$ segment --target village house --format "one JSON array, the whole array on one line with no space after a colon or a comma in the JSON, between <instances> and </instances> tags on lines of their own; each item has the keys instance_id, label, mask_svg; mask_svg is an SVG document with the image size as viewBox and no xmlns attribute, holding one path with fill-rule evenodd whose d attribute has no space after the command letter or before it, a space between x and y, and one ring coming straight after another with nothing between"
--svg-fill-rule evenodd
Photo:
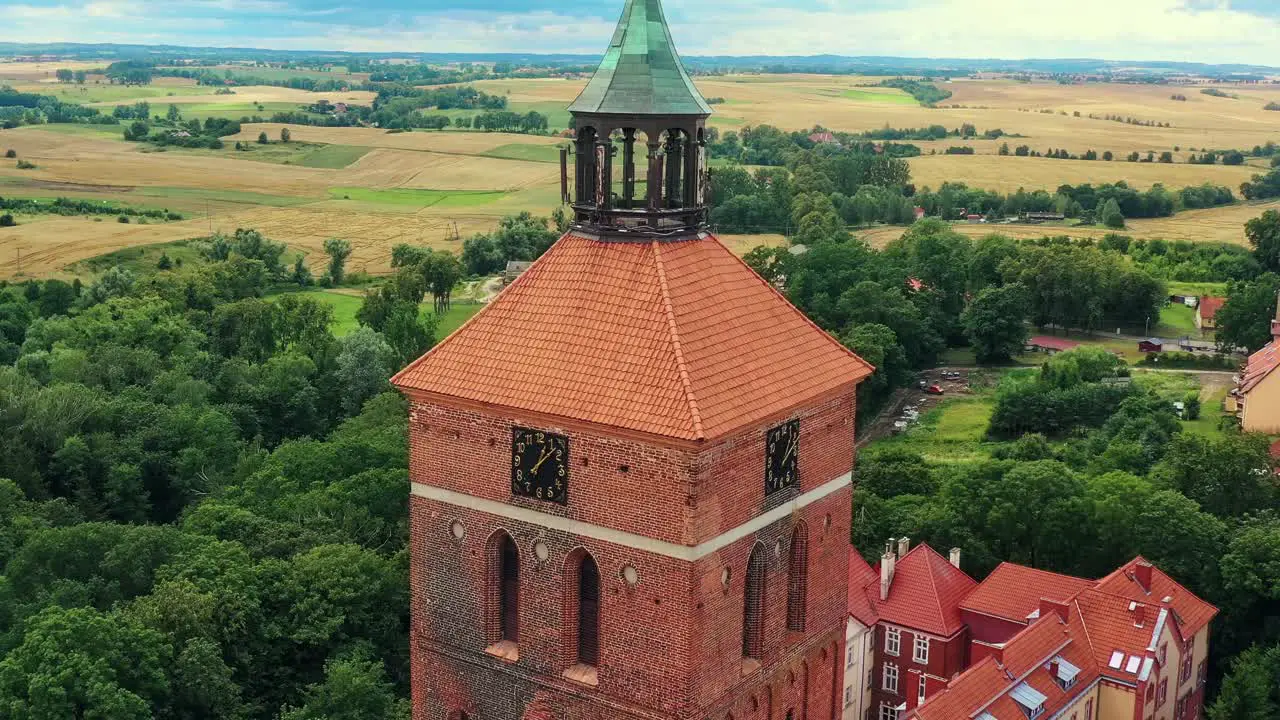
<instances>
[{"instance_id":1,"label":"village house","mask_svg":"<svg viewBox=\"0 0 1280 720\"><path fill-rule=\"evenodd\" d=\"M1280 365L1280 298L1278 298L1276 315L1271 324L1272 341L1248 358L1240 374L1236 376L1237 385L1229 394L1225 403L1226 412L1235 414L1240 420L1242 429L1249 432L1280 433L1280 374L1277 370Z\"/></svg>"},{"instance_id":2,"label":"village house","mask_svg":"<svg viewBox=\"0 0 1280 720\"><path fill-rule=\"evenodd\" d=\"M1139 556L1097 582L1006 564L1000 566L962 602L962 612L973 638L969 667L904 718L911 720L1024 720L1041 717L1080 720L1196 720L1202 716L1209 641L1209 623L1218 611Z\"/></svg>"},{"instance_id":3,"label":"village house","mask_svg":"<svg viewBox=\"0 0 1280 720\"><path fill-rule=\"evenodd\" d=\"M874 651L876 634L875 629L878 619L873 599L866 591L871 590L878 592L877 582L880 576L861 556L856 549L851 547L849 565L849 615L846 628L844 678L842 694L842 720L864 720L869 707L873 682Z\"/></svg>"},{"instance_id":4,"label":"village house","mask_svg":"<svg viewBox=\"0 0 1280 720\"><path fill-rule=\"evenodd\" d=\"M1196 328L1203 331L1216 329L1216 313L1225 303L1225 298L1209 296L1205 296L1200 298L1197 308L1195 318Z\"/></svg>"}]
</instances>

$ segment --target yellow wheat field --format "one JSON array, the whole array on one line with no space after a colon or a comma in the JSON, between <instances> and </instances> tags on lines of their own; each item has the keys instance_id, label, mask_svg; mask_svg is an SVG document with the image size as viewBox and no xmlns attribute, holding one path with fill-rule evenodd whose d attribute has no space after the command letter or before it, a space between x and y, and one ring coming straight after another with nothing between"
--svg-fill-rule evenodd
<instances>
[{"instance_id":1,"label":"yellow wheat field","mask_svg":"<svg viewBox=\"0 0 1280 720\"><path fill-rule=\"evenodd\" d=\"M1209 182L1235 190L1261 170L1253 167L1204 166L1200 165L1090 161L991 155L932 155L909 159L912 181L919 187L928 186L937 189L944 181L963 182L968 186L1008 193L1020 188L1052 190L1063 184L1104 183L1123 181L1134 187L1144 189L1160 182L1173 189Z\"/></svg>"}]
</instances>

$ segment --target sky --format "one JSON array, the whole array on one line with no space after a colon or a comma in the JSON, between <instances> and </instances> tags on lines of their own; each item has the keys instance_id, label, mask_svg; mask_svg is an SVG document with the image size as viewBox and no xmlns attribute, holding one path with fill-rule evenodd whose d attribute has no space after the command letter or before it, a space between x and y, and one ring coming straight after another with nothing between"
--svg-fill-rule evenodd
<instances>
[{"instance_id":1,"label":"sky","mask_svg":"<svg viewBox=\"0 0 1280 720\"><path fill-rule=\"evenodd\" d=\"M1097 58L1115 60L1159 60L1280 66L1280 0L665 0L664 6L679 48L683 55L807 55L820 54L971 58ZM624 0L576 3L548 0L0 0L0 42L97 42L349 51L602 53Z\"/></svg>"}]
</instances>

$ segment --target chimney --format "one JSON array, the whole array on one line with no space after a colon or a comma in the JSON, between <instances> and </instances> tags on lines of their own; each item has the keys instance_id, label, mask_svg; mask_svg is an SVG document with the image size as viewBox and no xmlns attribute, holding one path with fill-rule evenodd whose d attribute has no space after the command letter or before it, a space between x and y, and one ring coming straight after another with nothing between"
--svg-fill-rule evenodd
<instances>
[{"instance_id":1,"label":"chimney","mask_svg":"<svg viewBox=\"0 0 1280 720\"><path fill-rule=\"evenodd\" d=\"M1135 579L1147 594L1151 593L1152 571L1152 565L1144 561L1140 561L1134 564L1133 570Z\"/></svg>"},{"instance_id":2,"label":"chimney","mask_svg":"<svg viewBox=\"0 0 1280 720\"><path fill-rule=\"evenodd\" d=\"M897 541L898 555L898 559L900 559L908 553L910 546L910 538L904 536Z\"/></svg>"},{"instance_id":3,"label":"chimney","mask_svg":"<svg viewBox=\"0 0 1280 720\"><path fill-rule=\"evenodd\" d=\"M1057 615L1061 622L1067 622L1068 606L1066 603L1060 602L1047 598L1040 598L1039 603L1039 617L1042 618L1052 613Z\"/></svg>"},{"instance_id":4,"label":"chimney","mask_svg":"<svg viewBox=\"0 0 1280 720\"><path fill-rule=\"evenodd\" d=\"M1049 663L1049 672L1052 677L1056 681L1058 677L1059 667L1059 663L1056 657Z\"/></svg>"},{"instance_id":5,"label":"chimney","mask_svg":"<svg viewBox=\"0 0 1280 720\"><path fill-rule=\"evenodd\" d=\"M1144 626L1146 617L1146 607L1144 604L1138 603L1134 609L1134 627L1141 628Z\"/></svg>"},{"instance_id":6,"label":"chimney","mask_svg":"<svg viewBox=\"0 0 1280 720\"><path fill-rule=\"evenodd\" d=\"M882 602L887 600L895 569L896 557L892 550L887 548L885 554L882 556L880 566L881 577L880 586L880 598Z\"/></svg>"},{"instance_id":7,"label":"chimney","mask_svg":"<svg viewBox=\"0 0 1280 720\"><path fill-rule=\"evenodd\" d=\"M957 568L960 568L961 549L957 547L950 550L950 564Z\"/></svg>"}]
</instances>

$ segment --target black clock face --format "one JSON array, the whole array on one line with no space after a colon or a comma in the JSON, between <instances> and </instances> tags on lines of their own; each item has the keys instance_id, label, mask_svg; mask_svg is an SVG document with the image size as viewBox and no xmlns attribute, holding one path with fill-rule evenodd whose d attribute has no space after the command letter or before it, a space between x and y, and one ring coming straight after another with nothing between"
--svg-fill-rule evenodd
<instances>
[{"instance_id":1,"label":"black clock face","mask_svg":"<svg viewBox=\"0 0 1280 720\"><path fill-rule=\"evenodd\" d=\"M793 419L768 430L766 442L765 491L766 496L783 489L794 486L798 481L798 471L799 419Z\"/></svg>"},{"instance_id":2,"label":"black clock face","mask_svg":"<svg viewBox=\"0 0 1280 720\"><path fill-rule=\"evenodd\" d=\"M569 451L568 438L562 435L518 427L513 429L512 452L512 494L566 505L569 479Z\"/></svg>"}]
</instances>

